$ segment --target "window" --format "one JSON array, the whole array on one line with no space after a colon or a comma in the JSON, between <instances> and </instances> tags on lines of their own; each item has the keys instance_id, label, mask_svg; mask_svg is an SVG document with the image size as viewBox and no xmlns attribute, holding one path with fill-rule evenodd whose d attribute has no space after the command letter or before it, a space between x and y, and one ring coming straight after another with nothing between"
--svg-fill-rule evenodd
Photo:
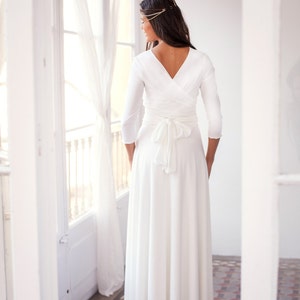
<instances>
[{"instance_id":1,"label":"window","mask_svg":"<svg viewBox=\"0 0 300 300\"><path fill-rule=\"evenodd\" d=\"M64 0L63 14L64 22L64 36L63 40L64 44L64 101L66 140L66 170L67 174L69 221L71 222L82 216L93 207L92 188L92 160L91 162L93 144L92 135L95 118L95 113L90 100L88 76L86 74L84 55L82 49L81 40L78 34L80 25L78 16L76 12L76 1L68 0ZM98 26L97 20L101 19L101 10L97 6L100 1L87 1L88 5L89 13L91 17L92 26Z\"/></svg>"},{"instance_id":2,"label":"window","mask_svg":"<svg viewBox=\"0 0 300 300\"><path fill-rule=\"evenodd\" d=\"M66 139L66 163L69 205L69 222L74 221L87 212L93 207L92 190L92 162L93 141L92 136L96 115L90 100L93 96L90 89L89 74L86 68L89 57L85 56L82 41L78 33L82 26L78 13L77 2L73 0L63 0L63 38L64 48L63 52L64 94L64 103ZM121 141L120 120L124 105L124 101L132 58L135 51L135 35L134 30L136 21L133 12L135 8L134 0L120 0L119 7L118 28L117 45L111 94L112 153L116 193L117 197L128 191L128 180L129 166L125 148ZM101 34L102 23L103 2L96 0L87 0L89 18L96 43L96 51L98 51L103 40Z\"/></svg>"},{"instance_id":3,"label":"window","mask_svg":"<svg viewBox=\"0 0 300 300\"><path fill-rule=\"evenodd\" d=\"M111 103L111 118L112 122L119 121L124 107L124 97L126 92L128 77L130 69L132 58L135 53L135 38L134 29L135 25L134 10L134 1L130 0L121 0L120 2L118 24L117 49L113 81L111 95L112 102Z\"/></svg>"}]
</instances>

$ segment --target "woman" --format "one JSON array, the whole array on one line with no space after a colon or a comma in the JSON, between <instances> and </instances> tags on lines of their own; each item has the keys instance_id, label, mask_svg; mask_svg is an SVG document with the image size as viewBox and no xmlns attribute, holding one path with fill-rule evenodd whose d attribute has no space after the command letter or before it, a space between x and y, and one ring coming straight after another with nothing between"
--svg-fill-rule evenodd
<instances>
[{"instance_id":1,"label":"woman","mask_svg":"<svg viewBox=\"0 0 300 300\"><path fill-rule=\"evenodd\" d=\"M188 28L176 3L172 0L144 0L141 3L142 27L146 37L148 50L135 57L130 77L125 110L122 120L122 134L132 168L132 178L129 205L125 289L125 300L213 300L209 199L208 180L221 133L221 115L214 74L214 69L207 55L195 49L190 41ZM196 105L200 89L209 121L209 138L206 156L204 153L196 113ZM145 110L142 124L139 123L140 115Z\"/></svg>"}]
</instances>

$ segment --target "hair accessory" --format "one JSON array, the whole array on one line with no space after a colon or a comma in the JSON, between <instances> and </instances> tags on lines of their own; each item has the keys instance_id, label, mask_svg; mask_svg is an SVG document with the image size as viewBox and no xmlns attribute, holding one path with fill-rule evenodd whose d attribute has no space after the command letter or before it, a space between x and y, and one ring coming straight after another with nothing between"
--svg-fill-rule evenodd
<instances>
[{"instance_id":1,"label":"hair accessory","mask_svg":"<svg viewBox=\"0 0 300 300\"><path fill-rule=\"evenodd\" d=\"M157 17L161 14L165 12L167 10L164 8L159 11L155 13L144 15L148 20L148 21L152 20Z\"/></svg>"}]
</instances>

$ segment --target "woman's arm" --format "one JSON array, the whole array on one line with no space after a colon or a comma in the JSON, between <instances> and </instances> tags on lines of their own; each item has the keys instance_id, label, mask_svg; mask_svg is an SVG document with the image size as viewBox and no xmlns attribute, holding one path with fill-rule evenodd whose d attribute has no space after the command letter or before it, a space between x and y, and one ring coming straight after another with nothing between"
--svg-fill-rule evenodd
<instances>
[{"instance_id":1,"label":"woman's arm","mask_svg":"<svg viewBox=\"0 0 300 300\"><path fill-rule=\"evenodd\" d=\"M220 139L209 138L208 140L208 144L206 156L206 159L208 171L208 176L210 176L211 170L214 160L215 155Z\"/></svg>"},{"instance_id":2,"label":"woman's arm","mask_svg":"<svg viewBox=\"0 0 300 300\"><path fill-rule=\"evenodd\" d=\"M140 124L140 115L142 107L142 99L144 87L144 84L139 75L138 77L139 71L136 59L134 61L131 70L129 78L126 99L124 112L121 121L122 139L127 151L130 164L131 166L132 162L135 148L135 142L137 134Z\"/></svg>"},{"instance_id":3,"label":"woman's arm","mask_svg":"<svg viewBox=\"0 0 300 300\"><path fill-rule=\"evenodd\" d=\"M205 68L206 71L201 85L201 91L202 97L206 111L208 120L208 144L206 156L206 159L208 171L208 176L210 176L212 167L214 160L215 155L222 133L222 118L219 98L218 95L216 81L214 72L214 68L211 62L207 56Z\"/></svg>"}]
</instances>

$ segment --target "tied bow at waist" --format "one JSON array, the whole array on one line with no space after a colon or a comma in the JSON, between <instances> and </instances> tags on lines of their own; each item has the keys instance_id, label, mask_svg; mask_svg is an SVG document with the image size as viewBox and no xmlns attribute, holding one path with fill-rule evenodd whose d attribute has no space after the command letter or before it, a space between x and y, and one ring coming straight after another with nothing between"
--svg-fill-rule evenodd
<instances>
[{"instance_id":1,"label":"tied bow at waist","mask_svg":"<svg viewBox=\"0 0 300 300\"><path fill-rule=\"evenodd\" d=\"M152 141L159 144L158 149L155 155L154 159L154 163L162 166L163 170L167 175L176 171L176 141L181 138L186 138L190 136L192 129L197 123L197 117L195 116L187 117L156 117L156 126L152 134ZM188 153L184 154L188 156Z\"/></svg>"}]
</instances>

